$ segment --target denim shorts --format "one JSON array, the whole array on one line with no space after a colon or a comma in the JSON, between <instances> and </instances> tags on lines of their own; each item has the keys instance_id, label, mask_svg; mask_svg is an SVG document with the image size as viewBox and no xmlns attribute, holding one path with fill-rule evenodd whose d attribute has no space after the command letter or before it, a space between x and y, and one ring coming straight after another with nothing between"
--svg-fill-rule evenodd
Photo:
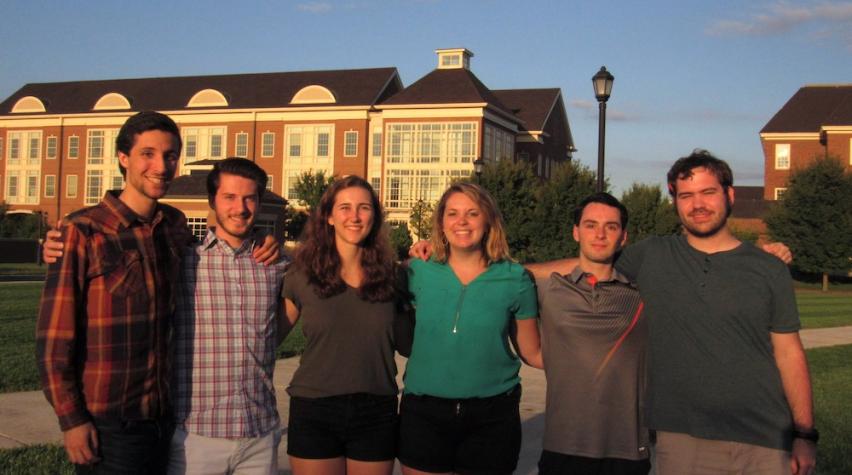
<instances>
[{"instance_id":1,"label":"denim shorts","mask_svg":"<svg viewBox=\"0 0 852 475\"><path fill-rule=\"evenodd\" d=\"M403 394L400 411L400 436L399 459L405 466L427 472L454 472L464 474L510 474L516 469L521 445L521 427L519 409L521 390L520 384L506 393L490 397L463 399L448 399L424 395Z\"/></svg>"},{"instance_id":2,"label":"denim shorts","mask_svg":"<svg viewBox=\"0 0 852 475\"><path fill-rule=\"evenodd\" d=\"M290 397L289 425L287 435L288 443L287 452L290 456L307 459L325 459L342 457L362 461L384 461L393 460L396 455L398 433L397 396L358 393L344 395L316 398Z\"/></svg>"}]
</instances>

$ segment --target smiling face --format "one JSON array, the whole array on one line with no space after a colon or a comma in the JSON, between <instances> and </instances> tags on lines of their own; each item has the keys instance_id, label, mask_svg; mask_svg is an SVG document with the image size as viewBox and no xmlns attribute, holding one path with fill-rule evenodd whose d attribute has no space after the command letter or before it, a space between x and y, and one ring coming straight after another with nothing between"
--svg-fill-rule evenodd
<instances>
[{"instance_id":1,"label":"smiling face","mask_svg":"<svg viewBox=\"0 0 852 475\"><path fill-rule=\"evenodd\" d=\"M119 162L127 170L125 175L126 185L121 197L136 213L147 214L144 209L148 208L152 209L156 201L165 195L177 169L180 148L178 138L171 133L159 130L149 130L136 135L134 143L128 155L122 152L118 153Z\"/></svg>"},{"instance_id":2,"label":"smiling face","mask_svg":"<svg viewBox=\"0 0 852 475\"><path fill-rule=\"evenodd\" d=\"M724 189L715 175L702 167L692 169L691 176L676 181L675 203L679 217L687 233L693 236L702 238L714 236L725 227L730 208L734 201L733 188Z\"/></svg>"},{"instance_id":3,"label":"smiling face","mask_svg":"<svg viewBox=\"0 0 852 475\"><path fill-rule=\"evenodd\" d=\"M573 226L573 237L580 245L580 258L593 263L608 264L612 262L614 256L626 242L627 235L621 224L621 215L619 209L602 203L591 202L583 210L579 225Z\"/></svg>"},{"instance_id":4,"label":"smiling face","mask_svg":"<svg viewBox=\"0 0 852 475\"><path fill-rule=\"evenodd\" d=\"M456 192L448 197L442 217L441 228L451 251L467 251L481 249L483 238L488 228L486 217L478 204L464 193Z\"/></svg>"},{"instance_id":5,"label":"smiling face","mask_svg":"<svg viewBox=\"0 0 852 475\"><path fill-rule=\"evenodd\" d=\"M254 180L240 176L226 173L221 173L219 180L219 186L211 206L216 214L217 225L215 231L218 238L224 240L233 248L238 248L251 233L257 217L257 211L259 203L259 198L257 184Z\"/></svg>"},{"instance_id":6,"label":"smiling face","mask_svg":"<svg viewBox=\"0 0 852 475\"><path fill-rule=\"evenodd\" d=\"M331 214L328 218L328 224L334 227L335 241L338 246L345 245L359 245L367 238L373 225L375 211L372 202L371 193L365 189L357 186L353 186L339 190L335 196Z\"/></svg>"}]
</instances>

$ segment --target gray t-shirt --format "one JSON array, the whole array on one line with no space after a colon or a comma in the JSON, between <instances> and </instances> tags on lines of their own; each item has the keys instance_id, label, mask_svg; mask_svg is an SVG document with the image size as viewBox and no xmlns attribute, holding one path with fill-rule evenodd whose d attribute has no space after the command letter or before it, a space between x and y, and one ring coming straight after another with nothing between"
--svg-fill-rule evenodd
<instances>
[{"instance_id":1,"label":"gray t-shirt","mask_svg":"<svg viewBox=\"0 0 852 475\"><path fill-rule=\"evenodd\" d=\"M547 380L547 391L543 448L549 451L582 457L639 460L649 457L648 429L643 425L641 408L645 383L645 360L647 340L647 327L638 291L619 273L614 272L611 281L599 281L593 286L578 266L571 274L564 276L555 273L538 282L544 361Z\"/></svg>"},{"instance_id":2,"label":"gray t-shirt","mask_svg":"<svg viewBox=\"0 0 852 475\"><path fill-rule=\"evenodd\" d=\"M285 274L284 296L299 308L306 345L300 363L287 390L291 396L314 398L357 393L366 393L380 395L397 395L394 327L397 314L397 306L394 300L378 303L372 303L361 299L354 288L348 286L344 292L325 299L319 297L308 283L306 275L302 271L293 268Z\"/></svg>"},{"instance_id":3,"label":"gray t-shirt","mask_svg":"<svg viewBox=\"0 0 852 475\"><path fill-rule=\"evenodd\" d=\"M709 254L697 250L688 244L685 236L651 237L626 248L616 262L617 269L639 284L649 324L649 382L647 398L648 424L651 429L690 434L695 437L740 442L773 448L789 450L791 446L792 419L773 354L770 332L785 333L798 331L800 324L789 270L781 261L748 243L743 243L733 250Z\"/></svg>"}]
</instances>

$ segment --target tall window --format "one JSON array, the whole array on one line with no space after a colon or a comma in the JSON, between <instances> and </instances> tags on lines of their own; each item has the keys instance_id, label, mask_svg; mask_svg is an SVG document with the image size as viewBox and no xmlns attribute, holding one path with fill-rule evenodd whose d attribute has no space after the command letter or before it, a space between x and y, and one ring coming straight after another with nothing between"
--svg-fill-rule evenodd
<instances>
[{"instance_id":1,"label":"tall window","mask_svg":"<svg viewBox=\"0 0 852 475\"><path fill-rule=\"evenodd\" d=\"M104 138L105 132L102 130L90 130L88 133L88 143L87 148L88 164L92 164L95 165L103 163L104 153Z\"/></svg>"},{"instance_id":2,"label":"tall window","mask_svg":"<svg viewBox=\"0 0 852 475\"><path fill-rule=\"evenodd\" d=\"M372 148L371 155L374 157L380 157L382 148L382 134L381 129L382 128L378 127L374 129L372 136Z\"/></svg>"},{"instance_id":3,"label":"tall window","mask_svg":"<svg viewBox=\"0 0 852 475\"><path fill-rule=\"evenodd\" d=\"M301 150L302 134L300 128L291 128L289 135L289 157L297 157L301 156Z\"/></svg>"},{"instance_id":4,"label":"tall window","mask_svg":"<svg viewBox=\"0 0 852 475\"><path fill-rule=\"evenodd\" d=\"M385 151L387 163L413 164L432 163L462 163L469 164L473 162L476 153L475 140L477 127L475 123L422 123L400 124L389 124L388 131L389 149Z\"/></svg>"},{"instance_id":5,"label":"tall window","mask_svg":"<svg viewBox=\"0 0 852 475\"><path fill-rule=\"evenodd\" d=\"M18 134L14 135L10 133L9 136L9 142L8 159L11 161L19 160L20 156L20 138Z\"/></svg>"},{"instance_id":6,"label":"tall window","mask_svg":"<svg viewBox=\"0 0 852 475\"><path fill-rule=\"evenodd\" d=\"M69 140L68 145L68 159L77 159L79 156L79 136L70 136L68 140Z\"/></svg>"},{"instance_id":7,"label":"tall window","mask_svg":"<svg viewBox=\"0 0 852 475\"><path fill-rule=\"evenodd\" d=\"M775 200L779 200L782 199L787 190L786 186L783 188L775 188L774 191Z\"/></svg>"},{"instance_id":8,"label":"tall window","mask_svg":"<svg viewBox=\"0 0 852 475\"><path fill-rule=\"evenodd\" d=\"M273 175L267 175L267 179L266 188L267 191L273 191L274 179Z\"/></svg>"},{"instance_id":9,"label":"tall window","mask_svg":"<svg viewBox=\"0 0 852 475\"><path fill-rule=\"evenodd\" d=\"M235 156L240 157L247 158L248 154L248 134L244 132L236 133L235 140Z\"/></svg>"},{"instance_id":10,"label":"tall window","mask_svg":"<svg viewBox=\"0 0 852 475\"><path fill-rule=\"evenodd\" d=\"M317 132L317 156L324 157L329 157L329 132Z\"/></svg>"},{"instance_id":11,"label":"tall window","mask_svg":"<svg viewBox=\"0 0 852 475\"><path fill-rule=\"evenodd\" d=\"M775 169L790 169L790 153L791 149L790 144L775 144Z\"/></svg>"},{"instance_id":12,"label":"tall window","mask_svg":"<svg viewBox=\"0 0 852 475\"><path fill-rule=\"evenodd\" d=\"M57 137L53 136L47 137L46 146L46 159L55 159L57 155Z\"/></svg>"},{"instance_id":13,"label":"tall window","mask_svg":"<svg viewBox=\"0 0 852 475\"><path fill-rule=\"evenodd\" d=\"M67 198L76 198L77 195L78 179L77 175L66 175L66 185L65 189Z\"/></svg>"},{"instance_id":14,"label":"tall window","mask_svg":"<svg viewBox=\"0 0 852 475\"><path fill-rule=\"evenodd\" d=\"M87 170L85 204L88 205L93 205L98 203L103 195L103 172L100 170Z\"/></svg>"},{"instance_id":15,"label":"tall window","mask_svg":"<svg viewBox=\"0 0 852 475\"><path fill-rule=\"evenodd\" d=\"M344 135L344 156L350 157L357 155L358 137L358 131L346 131Z\"/></svg>"},{"instance_id":16,"label":"tall window","mask_svg":"<svg viewBox=\"0 0 852 475\"><path fill-rule=\"evenodd\" d=\"M6 201L11 204L15 204L19 203L18 194L18 176L14 174L10 173L7 176Z\"/></svg>"},{"instance_id":17,"label":"tall window","mask_svg":"<svg viewBox=\"0 0 852 475\"><path fill-rule=\"evenodd\" d=\"M211 159L219 159L224 158L226 144L225 139L226 128L222 127L189 127L180 129L184 145L183 156L183 160L185 164L190 164L198 160Z\"/></svg>"},{"instance_id":18,"label":"tall window","mask_svg":"<svg viewBox=\"0 0 852 475\"><path fill-rule=\"evenodd\" d=\"M38 191L39 187L38 182L38 171L32 170L27 172L26 191L26 204L33 204L38 203Z\"/></svg>"},{"instance_id":19,"label":"tall window","mask_svg":"<svg viewBox=\"0 0 852 475\"><path fill-rule=\"evenodd\" d=\"M41 156L41 133L35 134L31 133L29 139L29 143L28 162L32 164L33 163L38 163Z\"/></svg>"},{"instance_id":20,"label":"tall window","mask_svg":"<svg viewBox=\"0 0 852 475\"><path fill-rule=\"evenodd\" d=\"M274 153L275 134L272 132L264 132L262 135L262 146L261 157L273 157Z\"/></svg>"},{"instance_id":21,"label":"tall window","mask_svg":"<svg viewBox=\"0 0 852 475\"><path fill-rule=\"evenodd\" d=\"M0 160L2 160L4 156L4 147L3 149L4 142L2 137L0 137Z\"/></svg>"},{"instance_id":22,"label":"tall window","mask_svg":"<svg viewBox=\"0 0 852 475\"><path fill-rule=\"evenodd\" d=\"M54 198L56 193L55 187L56 183L56 175L45 175L45 187L44 196L47 198Z\"/></svg>"},{"instance_id":23,"label":"tall window","mask_svg":"<svg viewBox=\"0 0 852 475\"><path fill-rule=\"evenodd\" d=\"M190 230L193 235L200 240L202 240L206 237L208 230L207 217L187 217L187 223Z\"/></svg>"},{"instance_id":24,"label":"tall window","mask_svg":"<svg viewBox=\"0 0 852 475\"><path fill-rule=\"evenodd\" d=\"M120 174L114 174L112 175L112 179L110 187L111 190L120 190L123 188L124 180L123 176L119 173Z\"/></svg>"}]
</instances>

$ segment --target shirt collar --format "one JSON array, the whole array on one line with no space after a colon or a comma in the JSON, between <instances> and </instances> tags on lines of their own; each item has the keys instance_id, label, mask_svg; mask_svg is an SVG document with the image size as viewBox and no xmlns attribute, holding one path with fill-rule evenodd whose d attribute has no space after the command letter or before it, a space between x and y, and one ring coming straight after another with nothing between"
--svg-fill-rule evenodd
<instances>
[{"instance_id":1,"label":"shirt collar","mask_svg":"<svg viewBox=\"0 0 852 475\"><path fill-rule=\"evenodd\" d=\"M579 282L587 273L582 270L578 264L571 273L567 277L575 284ZM626 284L630 284L630 281L624 275L620 273L613 267L612 272L611 278L606 281L598 281L600 282L615 281Z\"/></svg>"},{"instance_id":2,"label":"shirt collar","mask_svg":"<svg viewBox=\"0 0 852 475\"><path fill-rule=\"evenodd\" d=\"M254 239L246 239L239 248L233 249L225 241L218 239L215 233L215 227L210 227L207 234L201 243L201 250L208 251L214 248L226 253L237 255L247 252L253 251L254 247Z\"/></svg>"},{"instance_id":3,"label":"shirt collar","mask_svg":"<svg viewBox=\"0 0 852 475\"><path fill-rule=\"evenodd\" d=\"M158 202L153 215L150 220L146 220L136 213L119 198L122 190L107 190L102 201L106 208L118 218L117 222L113 229L117 230L119 225L127 228L137 222L142 223L148 223L153 226L158 224L164 218L164 214Z\"/></svg>"}]
</instances>

